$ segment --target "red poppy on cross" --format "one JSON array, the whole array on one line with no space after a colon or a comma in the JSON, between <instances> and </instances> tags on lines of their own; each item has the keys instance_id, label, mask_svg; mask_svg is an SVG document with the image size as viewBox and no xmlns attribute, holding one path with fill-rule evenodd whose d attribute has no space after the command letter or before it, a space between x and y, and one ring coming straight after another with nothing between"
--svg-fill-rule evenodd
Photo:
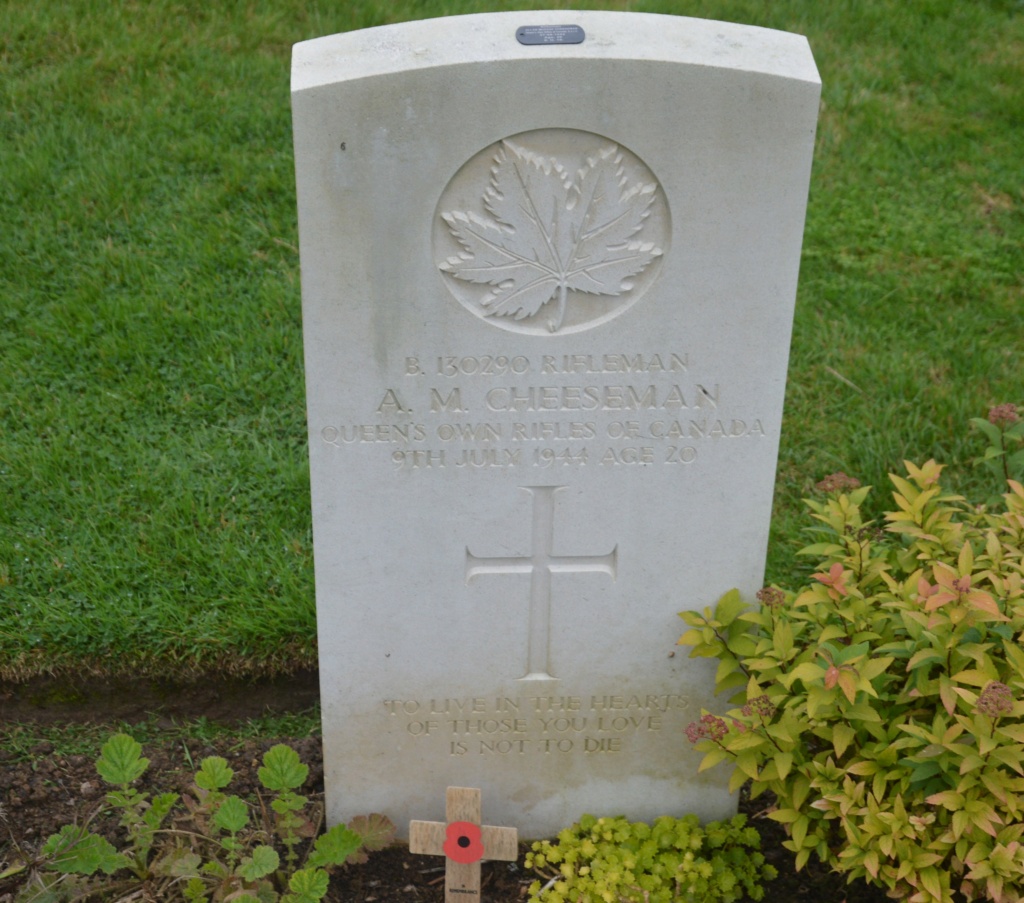
<instances>
[{"instance_id":1,"label":"red poppy on cross","mask_svg":"<svg viewBox=\"0 0 1024 903\"><path fill-rule=\"evenodd\" d=\"M445 903L469 903L480 898L480 863L481 859L512 861L518 859L518 836L516 828L481 826L481 790L472 788L448 787L446 793L446 822L411 821L409 831L409 851L415 854L442 855L446 857Z\"/></svg>"}]
</instances>

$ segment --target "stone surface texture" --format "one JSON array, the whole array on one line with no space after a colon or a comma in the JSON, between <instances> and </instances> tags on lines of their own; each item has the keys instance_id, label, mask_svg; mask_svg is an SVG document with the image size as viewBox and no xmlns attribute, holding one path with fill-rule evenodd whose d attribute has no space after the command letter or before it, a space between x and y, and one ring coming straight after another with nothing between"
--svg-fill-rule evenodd
<instances>
[{"instance_id":1,"label":"stone surface texture","mask_svg":"<svg viewBox=\"0 0 1024 903\"><path fill-rule=\"evenodd\" d=\"M752 598L763 576L792 318L820 85L807 42L800 36L717 22L645 14L559 11L488 14L413 22L318 39L295 46L292 76L326 777L330 820L381 810L402 827L412 817L440 820L449 784L483 788L489 822L517 827L524 839L551 835L586 812L649 818L665 813L721 817L735 810L722 770L699 774L682 730L712 699L713 667L674 652L682 609L710 605L733 586ZM521 45L517 27L579 24L587 37L580 44Z\"/></svg>"}]
</instances>

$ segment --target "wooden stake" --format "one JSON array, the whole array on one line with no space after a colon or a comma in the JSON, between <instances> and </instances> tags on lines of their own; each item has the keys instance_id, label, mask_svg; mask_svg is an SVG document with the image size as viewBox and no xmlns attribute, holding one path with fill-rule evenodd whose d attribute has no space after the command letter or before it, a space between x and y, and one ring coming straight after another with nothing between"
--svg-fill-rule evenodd
<instances>
[{"instance_id":1,"label":"wooden stake","mask_svg":"<svg viewBox=\"0 0 1024 903\"><path fill-rule=\"evenodd\" d=\"M480 900L480 863L481 859L511 861L518 859L518 836L516 828L481 826L481 790L472 788L448 787L446 793L446 823L411 820L409 831L409 846L411 854L446 855L445 903L473 903Z\"/></svg>"}]
</instances>

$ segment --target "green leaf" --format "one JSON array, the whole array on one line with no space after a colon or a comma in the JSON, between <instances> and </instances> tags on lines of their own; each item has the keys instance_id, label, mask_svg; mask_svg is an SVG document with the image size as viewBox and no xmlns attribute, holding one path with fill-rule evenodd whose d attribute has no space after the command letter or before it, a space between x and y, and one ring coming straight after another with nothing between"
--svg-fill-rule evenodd
<instances>
[{"instance_id":1,"label":"green leaf","mask_svg":"<svg viewBox=\"0 0 1024 903\"><path fill-rule=\"evenodd\" d=\"M804 815L800 815L792 824L790 831L793 842L798 849L802 848L810 825L810 821L808 817Z\"/></svg>"},{"instance_id":2,"label":"green leaf","mask_svg":"<svg viewBox=\"0 0 1024 903\"><path fill-rule=\"evenodd\" d=\"M965 756L961 762L959 772L961 776L967 774L976 769L985 765L985 760L977 754Z\"/></svg>"},{"instance_id":3,"label":"green leaf","mask_svg":"<svg viewBox=\"0 0 1024 903\"><path fill-rule=\"evenodd\" d=\"M991 754L991 758L1001 763L1012 769L1019 774L1024 775L1024 768L1021 763L1019 751L1012 749L1000 748L994 750Z\"/></svg>"},{"instance_id":4,"label":"green leaf","mask_svg":"<svg viewBox=\"0 0 1024 903\"><path fill-rule=\"evenodd\" d=\"M748 776L738 769L734 769L730 776L728 784L728 791L730 794L737 793L742 786L748 782Z\"/></svg>"},{"instance_id":5,"label":"green leaf","mask_svg":"<svg viewBox=\"0 0 1024 903\"><path fill-rule=\"evenodd\" d=\"M859 721L877 724L881 723L881 716L872 708L870 704L862 703L847 709L844 714L847 721Z\"/></svg>"},{"instance_id":6,"label":"green leaf","mask_svg":"<svg viewBox=\"0 0 1024 903\"><path fill-rule=\"evenodd\" d=\"M221 790L229 784L234 773L224 758L217 756L210 756L202 760L200 767L195 776L195 781L198 786L209 791Z\"/></svg>"},{"instance_id":7,"label":"green leaf","mask_svg":"<svg viewBox=\"0 0 1024 903\"><path fill-rule=\"evenodd\" d=\"M959 683L966 684L970 686L983 687L990 682L998 679L999 675L994 667L989 669L967 669L953 675L953 679Z\"/></svg>"},{"instance_id":8,"label":"green leaf","mask_svg":"<svg viewBox=\"0 0 1024 903\"><path fill-rule=\"evenodd\" d=\"M842 757L844 753L856 735L856 730L847 724L841 723L836 723L832 729L832 734L833 744L837 757Z\"/></svg>"},{"instance_id":9,"label":"green leaf","mask_svg":"<svg viewBox=\"0 0 1024 903\"><path fill-rule=\"evenodd\" d=\"M706 626L710 613L710 609L705 609L705 612L702 614L698 612L690 611L679 612L678 616L682 618L687 624L693 627L701 627Z\"/></svg>"},{"instance_id":10,"label":"green leaf","mask_svg":"<svg viewBox=\"0 0 1024 903\"><path fill-rule=\"evenodd\" d=\"M1024 676L1024 652L1014 640L1003 644L1003 650L1016 671L1018 676Z\"/></svg>"},{"instance_id":11,"label":"green leaf","mask_svg":"<svg viewBox=\"0 0 1024 903\"><path fill-rule=\"evenodd\" d=\"M817 717L819 709L832 703L833 699L833 691L827 691L823 687L815 686L810 686L807 691L807 699L806 708L808 716L812 718Z\"/></svg>"},{"instance_id":12,"label":"green leaf","mask_svg":"<svg viewBox=\"0 0 1024 903\"><path fill-rule=\"evenodd\" d=\"M810 779L803 774L798 773L794 777L790 784L791 792L791 801L794 808L798 809L802 807L808 796L810 789Z\"/></svg>"},{"instance_id":13,"label":"green leaf","mask_svg":"<svg viewBox=\"0 0 1024 903\"><path fill-rule=\"evenodd\" d=\"M153 863L152 870L155 875L163 877L188 878L198 876L203 861L199 854L180 847L176 847Z\"/></svg>"},{"instance_id":14,"label":"green leaf","mask_svg":"<svg viewBox=\"0 0 1024 903\"><path fill-rule=\"evenodd\" d=\"M62 828L60 832L48 838L41 851L42 857L48 859L51 867L62 874L72 874L91 875L98 871L111 874L129 865L127 858L121 854L104 838L76 825L67 825Z\"/></svg>"},{"instance_id":15,"label":"green leaf","mask_svg":"<svg viewBox=\"0 0 1024 903\"><path fill-rule=\"evenodd\" d=\"M945 899L942 890L942 885L938 871L934 868L925 868L919 870L918 877L922 886L934 897L938 900Z\"/></svg>"},{"instance_id":16,"label":"green leaf","mask_svg":"<svg viewBox=\"0 0 1024 903\"><path fill-rule=\"evenodd\" d=\"M346 826L340 824L334 826L316 840L313 851L309 856L307 861L310 866L323 867L342 865L364 844L361 836ZM392 825L392 837L394 832Z\"/></svg>"},{"instance_id":17,"label":"green leaf","mask_svg":"<svg viewBox=\"0 0 1024 903\"><path fill-rule=\"evenodd\" d=\"M289 882L290 893L284 895L281 903L319 903L328 890L329 880L326 872L318 868L307 868L296 871L292 876Z\"/></svg>"},{"instance_id":18,"label":"green leaf","mask_svg":"<svg viewBox=\"0 0 1024 903\"><path fill-rule=\"evenodd\" d=\"M872 783L872 792L877 800L881 800L885 798L885 792L890 773L880 770L875 773Z\"/></svg>"},{"instance_id":19,"label":"green leaf","mask_svg":"<svg viewBox=\"0 0 1024 903\"><path fill-rule=\"evenodd\" d=\"M970 418L969 423L975 428L980 430L991 443L1001 443L1001 431L999 427L985 419L981 418Z\"/></svg>"},{"instance_id":20,"label":"green leaf","mask_svg":"<svg viewBox=\"0 0 1024 903\"><path fill-rule=\"evenodd\" d=\"M142 748L140 744L127 734L119 733L110 738L101 749L101 755L96 764L97 771L105 782L112 784L128 784L139 778L145 771L149 764L149 759L141 756Z\"/></svg>"},{"instance_id":21,"label":"green leaf","mask_svg":"<svg viewBox=\"0 0 1024 903\"><path fill-rule=\"evenodd\" d=\"M740 674L742 683L746 682L742 675L742 671L739 671L736 661L730 657L721 659L718 664L715 678L716 688L720 690L722 683L732 677L735 672Z\"/></svg>"},{"instance_id":22,"label":"green leaf","mask_svg":"<svg viewBox=\"0 0 1024 903\"><path fill-rule=\"evenodd\" d=\"M774 757L774 761L776 765L779 779L785 781L792 767L793 759L792 753L784 752L777 752Z\"/></svg>"},{"instance_id":23,"label":"green leaf","mask_svg":"<svg viewBox=\"0 0 1024 903\"><path fill-rule=\"evenodd\" d=\"M1005 725L1000 725L997 730L997 734L1002 734L1019 743L1024 743L1024 724L1009 724Z\"/></svg>"},{"instance_id":24,"label":"green leaf","mask_svg":"<svg viewBox=\"0 0 1024 903\"><path fill-rule=\"evenodd\" d=\"M702 772L718 764L727 759L732 758L727 750L722 749L716 745L703 758L698 768L698 773Z\"/></svg>"},{"instance_id":25,"label":"green leaf","mask_svg":"<svg viewBox=\"0 0 1024 903\"><path fill-rule=\"evenodd\" d=\"M958 557L958 568L961 576L972 574L974 563L973 551L969 542L965 542Z\"/></svg>"},{"instance_id":26,"label":"green leaf","mask_svg":"<svg viewBox=\"0 0 1024 903\"><path fill-rule=\"evenodd\" d=\"M191 877L184 887L184 895L188 903L204 903L207 899L205 884L201 878L197 877Z\"/></svg>"},{"instance_id":27,"label":"green leaf","mask_svg":"<svg viewBox=\"0 0 1024 903\"><path fill-rule=\"evenodd\" d=\"M290 791L284 791L278 798L272 801L271 808L276 812L282 815L285 815L291 812L298 812L306 805L308 801L306 797L295 794Z\"/></svg>"},{"instance_id":28,"label":"green leaf","mask_svg":"<svg viewBox=\"0 0 1024 903\"><path fill-rule=\"evenodd\" d=\"M152 801L149 808L143 816L143 821L150 828L156 830L169 813L179 798L178 794L171 792L157 795Z\"/></svg>"},{"instance_id":29,"label":"green leaf","mask_svg":"<svg viewBox=\"0 0 1024 903\"><path fill-rule=\"evenodd\" d=\"M703 643L703 631L696 628L691 628L682 635L677 642L677 645L697 645Z\"/></svg>"},{"instance_id":30,"label":"green leaf","mask_svg":"<svg viewBox=\"0 0 1024 903\"><path fill-rule=\"evenodd\" d=\"M728 625L746 610L747 606L743 601L737 589L732 589L723 595L716 604L715 611L715 619L719 621L724 625Z\"/></svg>"},{"instance_id":31,"label":"green leaf","mask_svg":"<svg viewBox=\"0 0 1024 903\"><path fill-rule=\"evenodd\" d=\"M297 753L286 744L277 744L263 756L263 765L258 772L259 780L267 789L277 791L290 790L300 787L305 781L308 775L308 767L301 762Z\"/></svg>"},{"instance_id":32,"label":"green leaf","mask_svg":"<svg viewBox=\"0 0 1024 903\"><path fill-rule=\"evenodd\" d=\"M702 657L707 658L716 658L724 650L724 646L720 641L716 640L712 643L699 643L692 648L689 654L690 658Z\"/></svg>"},{"instance_id":33,"label":"green leaf","mask_svg":"<svg viewBox=\"0 0 1024 903\"><path fill-rule=\"evenodd\" d=\"M213 816L214 823L220 828L232 834L236 834L246 826L249 818L247 805L240 798L233 796L224 800L218 807Z\"/></svg>"},{"instance_id":34,"label":"green leaf","mask_svg":"<svg viewBox=\"0 0 1024 903\"><path fill-rule=\"evenodd\" d=\"M941 767L938 761L933 760L916 765L910 773L910 783L917 784L923 783L941 772Z\"/></svg>"},{"instance_id":35,"label":"green leaf","mask_svg":"<svg viewBox=\"0 0 1024 903\"><path fill-rule=\"evenodd\" d=\"M944 656L934 649L926 648L917 651L910 659L906 667L907 672L923 666L944 661Z\"/></svg>"},{"instance_id":36,"label":"green leaf","mask_svg":"<svg viewBox=\"0 0 1024 903\"><path fill-rule=\"evenodd\" d=\"M731 752L736 752L744 750L753 749L768 745L769 742L763 735L756 731L747 731L742 733L735 733L728 735L725 741L726 748Z\"/></svg>"},{"instance_id":37,"label":"green leaf","mask_svg":"<svg viewBox=\"0 0 1024 903\"><path fill-rule=\"evenodd\" d=\"M963 794L953 790L948 790L930 795L925 799L929 804L936 805L940 805L952 811L957 811L963 808L965 800Z\"/></svg>"},{"instance_id":38,"label":"green leaf","mask_svg":"<svg viewBox=\"0 0 1024 903\"><path fill-rule=\"evenodd\" d=\"M834 661L837 665L851 662L869 653L870 647L869 643L859 643L848 646L842 646L835 650L834 657Z\"/></svg>"},{"instance_id":39,"label":"green leaf","mask_svg":"<svg viewBox=\"0 0 1024 903\"><path fill-rule=\"evenodd\" d=\"M201 870L202 874L211 875L219 881L226 881L231 877L232 872L225 864L218 860L214 859L202 865ZM239 844L235 844L230 846L225 843L224 846L232 850L238 849Z\"/></svg>"},{"instance_id":40,"label":"green leaf","mask_svg":"<svg viewBox=\"0 0 1024 903\"><path fill-rule=\"evenodd\" d=\"M242 860L237 869L239 875L249 881L255 881L276 871L281 863L278 853L271 847L266 845L258 845L252 849L252 855Z\"/></svg>"},{"instance_id":41,"label":"green leaf","mask_svg":"<svg viewBox=\"0 0 1024 903\"><path fill-rule=\"evenodd\" d=\"M772 638L773 648L776 654L780 659L785 660L789 658L794 646L794 640L792 627L788 621L784 621L779 623L774 632Z\"/></svg>"},{"instance_id":42,"label":"green leaf","mask_svg":"<svg viewBox=\"0 0 1024 903\"><path fill-rule=\"evenodd\" d=\"M751 779L757 780L759 775L758 768L758 756L752 751L742 752L737 758L735 765L737 769Z\"/></svg>"},{"instance_id":43,"label":"green leaf","mask_svg":"<svg viewBox=\"0 0 1024 903\"><path fill-rule=\"evenodd\" d=\"M840 671L838 678L838 685L848 700L852 705L855 701L857 690L857 678L854 673L847 671Z\"/></svg>"},{"instance_id":44,"label":"green leaf","mask_svg":"<svg viewBox=\"0 0 1024 903\"><path fill-rule=\"evenodd\" d=\"M791 682L798 679L802 681L807 685L823 680L827 670L812 662L805 662L798 665L789 672L786 676Z\"/></svg>"},{"instance_id":45,"label":"green leaf","mask_svg":"<svg viewBox=\"0 0 1024 903\"><path fill-rule=\"evenodd\" d=\"M870 659L861 665L858 672L861 680L872 680L885 672L895 659L891 656L886 656L877 658Z\"/></svg>"},{"instance_id":46,"label":"green leaf","mask_svg":"<svg viewBox=\"0 0 1024 903\"><path fill-rule=\"evenodd\" d=\"M873 878L877 878L879 869L879 859L878 852L874 850L869 850L864 857L863 864L865 869Z\"/></svg>"},{"instance_id":47,"label":"green leaf","mask_svg":"<svg viewBox=\"0 0 1024 903\"><path fill-rule=\"evenodd\" d=\"M823 643L832 640L846 637L846 631L844 627L837 625L828 625L823 628L818 636L818 642Z\"/></svg>"}]
</instances>

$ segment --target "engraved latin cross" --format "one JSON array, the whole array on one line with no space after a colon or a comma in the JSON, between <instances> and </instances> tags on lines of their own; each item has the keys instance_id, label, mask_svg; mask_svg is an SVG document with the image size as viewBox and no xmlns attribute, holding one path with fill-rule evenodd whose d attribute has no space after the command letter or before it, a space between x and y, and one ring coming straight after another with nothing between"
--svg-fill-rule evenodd
<instances>
[{"instance_id":1,"label":"engraved latin cross","mask_svg":"<svg viewBox=\"0 0 1024 903\"><path fill-rule=\"evenodd\" d=\"M540 486L536 487L521 487L531 494L533 502L531 553L527 556L495 557L476 557L466 548L466 582L470 583L476 576L529 573L531 577L527 664L527 672L522 679L536 679L551 680L549 655L550 641L551 579L553 573L603 573L616 580L617 544L608 554L587 556L556 556L552 554L554 538L554 494L565 486Z\"/></svg>"}]
</instances>

